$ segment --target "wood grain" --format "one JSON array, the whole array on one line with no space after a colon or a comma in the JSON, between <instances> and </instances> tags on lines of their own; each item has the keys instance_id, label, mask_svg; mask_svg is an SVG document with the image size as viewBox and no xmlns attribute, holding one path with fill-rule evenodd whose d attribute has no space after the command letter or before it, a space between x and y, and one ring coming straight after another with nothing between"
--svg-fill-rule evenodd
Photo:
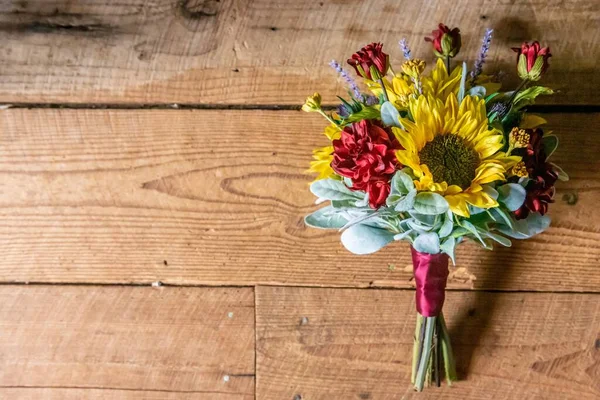
<instances>
[{"instance_id":1,"label":"wood grain","mask_svg":"<svg viewBox=\"0 0 600 400\"><path fill-rule=\"evenodd\" d=\"M0 398L7 399L218 399L254 399L254 301L252 288L175 288L18 285L0 286Z\"/></svg>"},{"instance_id":2,"label":"wood grain","mask_svg":"<svg viewBox=\"0 0 600 400\"><path fill-rule=\"evenodd\" d=\"M515 293L449 292L444 309L456 355L458 372L462 379L451 387L430 388L417 396L410 384L411 357L415 315L413 291L296 288L284 287L258 287L256 293L257 321L257 399L370 399L374 400L393 399L597 399L600 395L600 295Z\"/></svg>"},{"instance_id":3,"label":"wood grain","mask_svg":"<svg viewBox=\"0 0 600 400\"><path fill-rule=\"evenodd\" d=\"M294 111L44 110L13 109L0 112L0 238L3 254L0 260L0 280L10 282L151 283L229 285L280 284L288 285L412 287L408 247L400 242L368 257L353 256L341 246L338 233L305 228L302 217L316 207L307 186L311 178L303 173L309 164L312 149L326 144L321 118ZM458 251L458 269L453 271L449 287L517 290L598 291L600 287L600 239L597 195L600 185L599 134L600 114L545 114L562 143L554 158L573 178L558 186L557 202L550 209L555 223L549 231L527 242L515 242L513 248L485 251L468 244ZM565 195L578 201L573 206L563 199Z\"/></svg>"},{"instance_id":4,"label":"wood grain","mask_svg":"<svg viewBox=\"0 0 600 400\"><path fill-rule=\"evenodd\" d=\"M600 52L596 33L600 18L600 3L595 0L542 1L520 0L500 2L481 0L408 1L388 0L349 1L243 0L61 0L49 2L44 0L7 0L0 5L0 102L108 103L291 104L300 104L314 90L320 91L328 103L344 90L327 64L332 58L343 61L362 46L373 41L382 41L397 65L402 59L396 42L406 36L416 56L432 61L430 46L422 40L441 22L462 28L463 46L459 58L471 64L476 56L484 29L495 28L494 41L487 66L508 72L507 86L515 83L514 54L510 49L525 40L537 39L550 45L553 53L552 64L544 83L562 91L561 95L543 101L565 104L600 104L598 91L589 89L600 86L596 65Z\"/></svg>"}]
</instances>

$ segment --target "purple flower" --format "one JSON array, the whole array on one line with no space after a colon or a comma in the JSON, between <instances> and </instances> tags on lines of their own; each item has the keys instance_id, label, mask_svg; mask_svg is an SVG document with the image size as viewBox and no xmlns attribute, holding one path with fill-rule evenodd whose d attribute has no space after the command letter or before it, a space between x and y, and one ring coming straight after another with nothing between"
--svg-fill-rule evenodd
<instances>
[{"instance_id":1,"label":"purple flower","mask_svg":"<svg viewBox=\"0 0 600 400\"><path fill-rule=\"evenodd\" d=\"M482 43L478 57L474 64L474 69L470 72L471 79L471 83L474 87L477 76L478 77L482 72L484 62L485 64L485 59L489 50L492 37L493 29L487 29L482 40Z\"/></svg>"},{"instance_id":2,"label":"purple flower","mask_svg":"<svg viewBox=\"0 0 600 400\"><path fill-rule=\"evenodd\" d=\"M411 58L411 51L409 47L408 46L406 38L403 38L399 43L399 45L403 53L404 57L406 60L410 60Z\"/></svg>"},{"instance_id":3,"label":"purple flower","mask_svg":"<svg viewBox=\"0 0 600 400\"><path fill-rule=\"evenodd\" d=\"M354 94L354 97L359 100L362 98L361 93L356 83L353 78L349 75L347 71L343 69L339 63L335 60L333 60L328 64L333 68L334 68L343 79Z\"/></svg>"}]
</instances>

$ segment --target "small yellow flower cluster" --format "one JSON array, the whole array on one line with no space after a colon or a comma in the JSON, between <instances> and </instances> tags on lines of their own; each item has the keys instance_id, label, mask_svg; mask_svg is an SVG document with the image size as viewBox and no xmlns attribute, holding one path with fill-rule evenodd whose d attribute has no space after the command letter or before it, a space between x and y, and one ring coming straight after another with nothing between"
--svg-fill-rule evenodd
<instances>
[{"instance_id":1,"label":"small yellow flower cluster","mask_svg":"<svg viewBox=\"0 0 600 400\"><path fill-rule=\"evenodd\" d=\"M513 175L519 177L528 177L528 173L527 168L524 162L520 160L516 165L512 167L511 171L510 171L512 176Z\"/></svg>"},{"instance_id":2,"label":"small yellow flower cluster","mask_svg":"<svg viewBox=\"0 0 600 400\"><path fill-rule=\"evenodd\" d=\"M530 134L526 132L526 130L515 127L511 131L509 137L509 145L512 149L519 148L523 148L529 145L530 138Z\"/></svg>"},{"instance_id":3,"label":"small yellow flower cluster","mask_svg":"<svg viewBox=\"0 0 600 400\"><path fill-rule=\"evenodd\" d=\"M417 79L425 69L426 65L425 61L418 59L412 59L404 62L401 67L403 72L407 75L414 79Z\"/></svg>"}]
</instances>

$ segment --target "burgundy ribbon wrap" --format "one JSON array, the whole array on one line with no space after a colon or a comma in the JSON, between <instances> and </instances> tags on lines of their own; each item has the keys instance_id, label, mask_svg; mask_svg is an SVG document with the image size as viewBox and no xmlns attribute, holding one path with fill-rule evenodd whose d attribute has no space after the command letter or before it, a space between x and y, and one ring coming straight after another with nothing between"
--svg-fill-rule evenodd
<instances>
[{"instance_id":1,"label":"burgundy ribbon wrap","mask_svg":"<svg viewBox=\"0 0 600 400\"><path fill-rule=\"evenodd\" d=\"M449 256L443 253L434 254L422 253L417 251L411 247L414 274L416 285L416 308L419 313L426 317L438 316L442 309L445 298L445 291L447 279L449 272L448 268Z\"/></svg>"}]
</instances>

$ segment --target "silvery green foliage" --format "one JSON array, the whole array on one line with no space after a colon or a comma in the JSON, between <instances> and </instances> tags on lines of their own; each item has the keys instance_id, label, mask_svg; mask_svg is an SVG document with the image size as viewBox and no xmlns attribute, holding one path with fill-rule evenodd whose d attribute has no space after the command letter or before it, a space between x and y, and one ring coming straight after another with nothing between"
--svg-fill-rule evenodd
<instances>
[{"instance_id":1,"label":"silvery green foliage","mask_svg":"<svg viewBox=\"0 0 600 400\"><path fill-rule=\"evenodd\" d=\"M403 127L400 123L400 116L399 112L391 102L387 101L382 104L381 109L381 119L384 125L388 126Z\"/></svg>"},{"instance_id":2,"label":"silvery green foliage","mask_svg":"<svg viewBox=\"0 0 600 400\"><path fill-rule=\"evenodd\" d=\"M391 189L385 205L377 210L371 209L368 204L368 196L365 192L351 190L351 183L349 179L342 180L327 179L314 182L311 186L311 190L317 197L317 204L328 200L330 204L305 217L306 225L323 229L336 229L342 231L341 242L350 251L356 254L369 254L377 251L393 241L406 240L418 251L435 254L441 252L448 254L454 262L454 253L456 246L466 238L470 239L490 250L494 243L504 246L511 246L511 241L507 237L518 239L528 238L546 229L550 221L548 217L533 213L525 220L516 220L511 212L521 207L525 199L525 188L529 178L523 178L517 183L508 183L495 187L491 185L484 185L483 190L500 204L497 208L485 209L469 206L470 218L454 216L444 196L429 192L417 192L410 169L406 169L395 172L390 184Z\"/></svg>"}]
</instances>

